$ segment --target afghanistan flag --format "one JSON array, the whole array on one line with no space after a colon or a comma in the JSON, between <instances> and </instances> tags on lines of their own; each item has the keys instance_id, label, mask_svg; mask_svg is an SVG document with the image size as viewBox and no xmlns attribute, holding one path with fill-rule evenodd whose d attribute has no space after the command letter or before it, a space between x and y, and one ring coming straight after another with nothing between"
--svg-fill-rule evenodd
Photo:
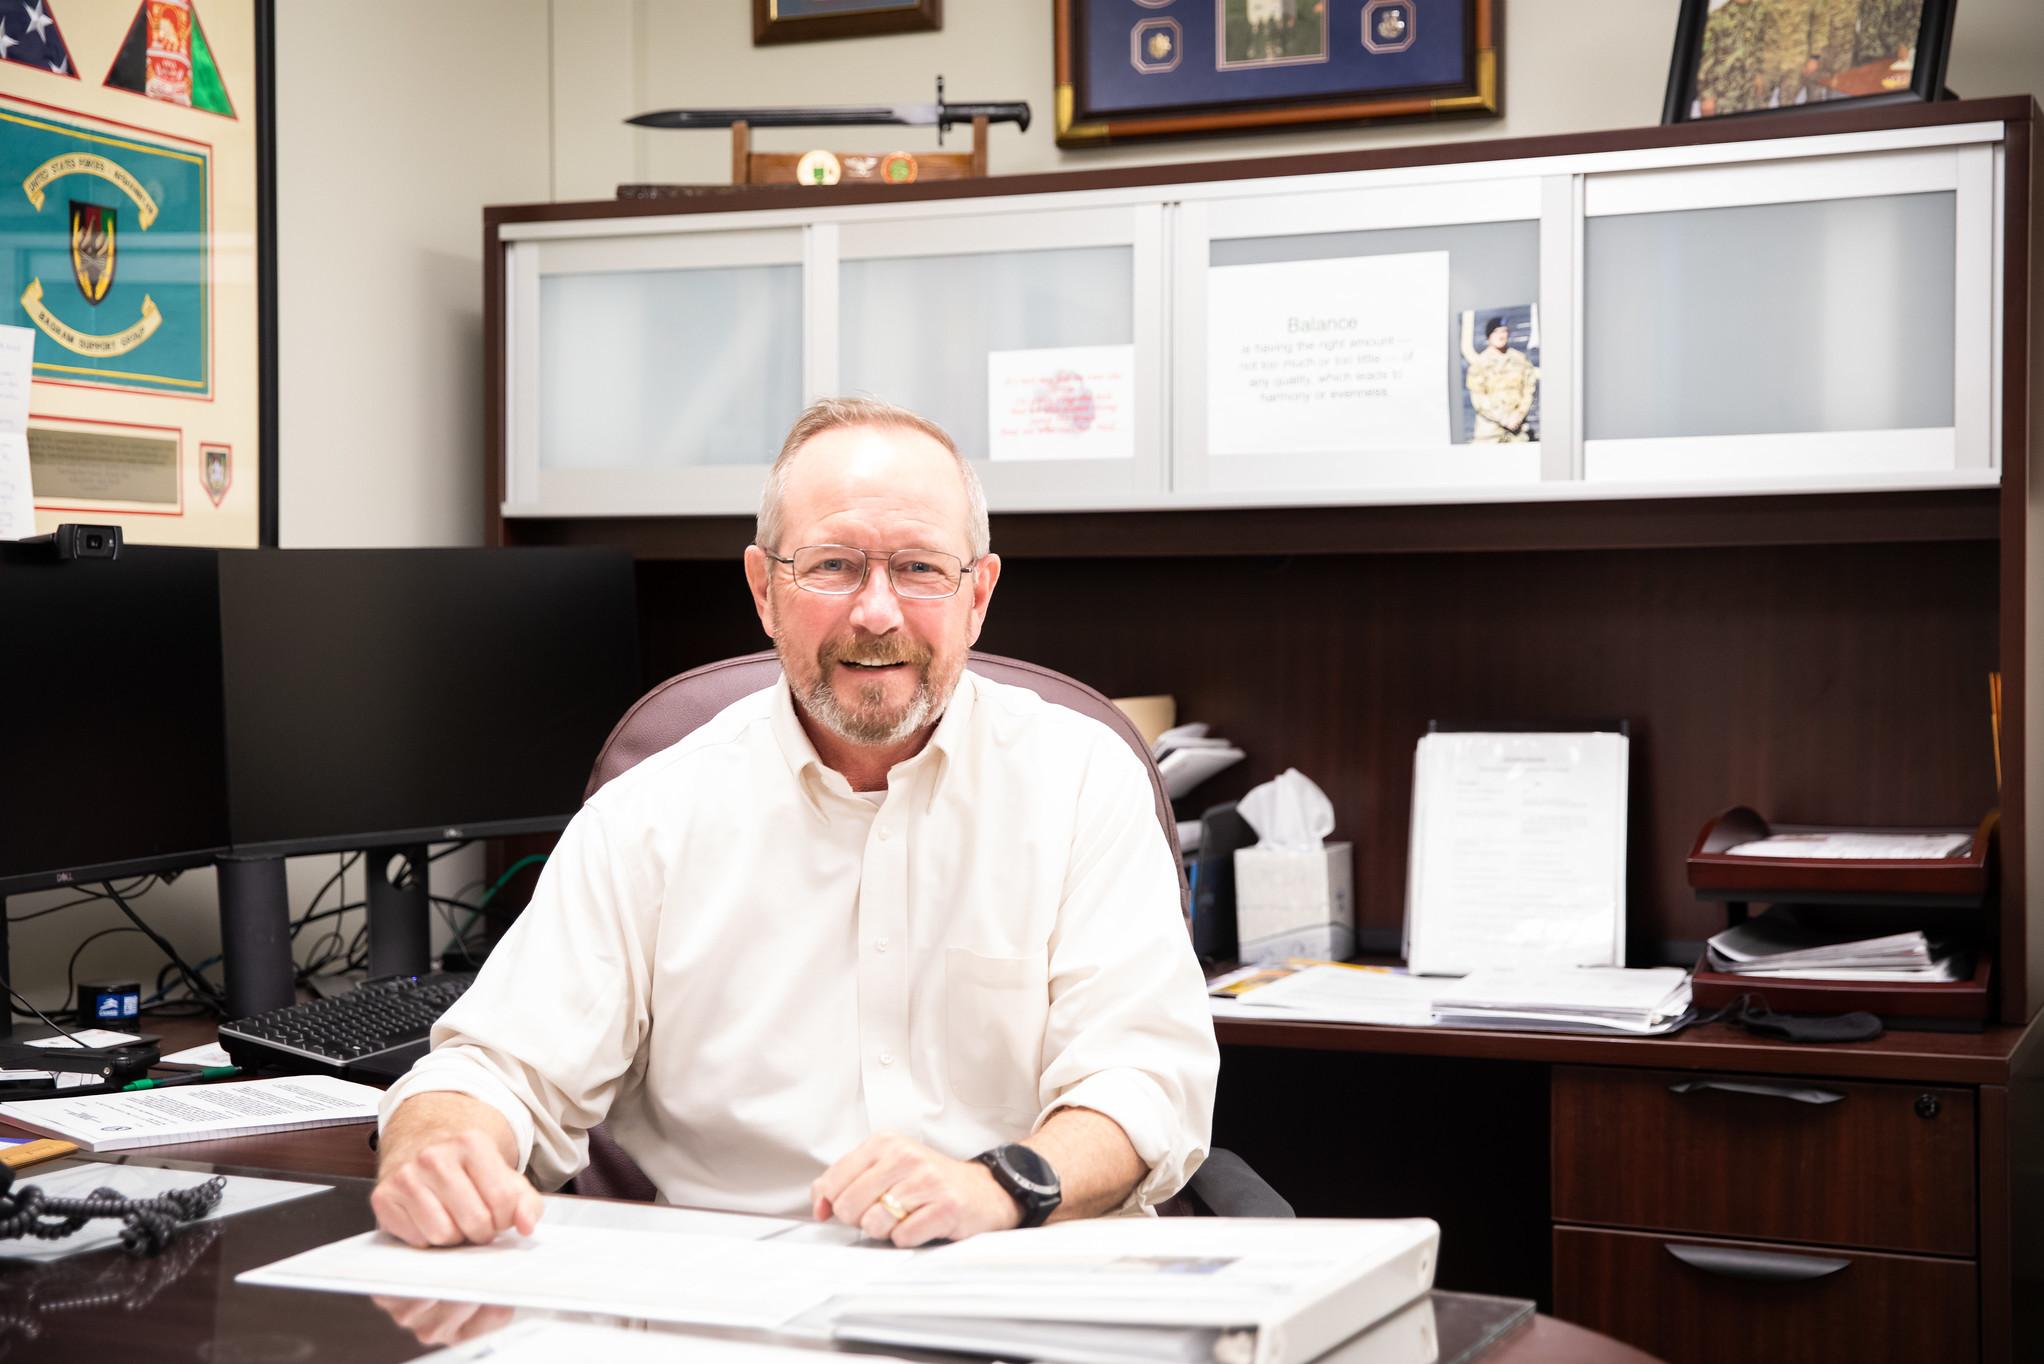
<instances>
[{"instance_id":1,"label":"afghanistan flag","mask_svg":"<svg viewBox=\"0 0 2044 1364\"><path fill-rule=\"evenodd\" d=\"M75 77L66 45L50 11L50 0L0 0L0 59Z\"/></svg>"},{"instance_id":2,"label":"afghanistan flag","mask_svg":"<svg viewBox=\"0 0 2044 1364\"><path fill-rule=\"evenodd\" d=\"M143 0L105 82L108 86L225 116L236 117L225 86L191 0Z\"/></svg>"}]
</instances>

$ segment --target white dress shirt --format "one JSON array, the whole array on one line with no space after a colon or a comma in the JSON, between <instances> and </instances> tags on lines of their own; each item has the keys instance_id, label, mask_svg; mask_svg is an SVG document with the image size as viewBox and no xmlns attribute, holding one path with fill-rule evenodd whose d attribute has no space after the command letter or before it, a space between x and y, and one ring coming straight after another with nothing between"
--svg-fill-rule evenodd
<instances>
[{"instance_id":1,"label":"white dress shirt","mask_svg":"<svg viewBox=\"0 0 2044 1364\"><path fill-rule=\"evenodd\" d=\"M502 1112L537 1183L555 1188L586 1164L586 1129L603 1121L668 1202L806 1217L813 1178L875 1131L900 1132L960 1159L1028 1134L1059 1106L1085 1106L1116 1120L1151 1171L1123 1210L1136 1212L1172 1195L1206 1156L1219 1058L1202 980L1179 909L1176 877L1144 770L1122 739L1097 721L967 671L924 750L894 767L877 805L819 760L784 681L738 701L681 741L606 784L569 824L530 902L466 995L434 1027L434 1050L385 1096L382 1119L413 1093L457 1089Z\"/></svg>"}]
</instances>

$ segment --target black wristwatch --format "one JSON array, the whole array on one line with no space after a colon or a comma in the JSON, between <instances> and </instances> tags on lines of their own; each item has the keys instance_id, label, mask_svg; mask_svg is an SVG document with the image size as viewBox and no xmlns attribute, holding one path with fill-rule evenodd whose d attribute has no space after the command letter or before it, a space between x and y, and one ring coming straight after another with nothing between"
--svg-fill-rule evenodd
<instances>
[{"instance_id":1,"label":"black wristwatch","mask_svg":"<svg viewBox=\"0 0 2044 1364\"><path fill-rule=\"evenodd\" d=\"M974 1159L986 1165L997 1183L1014 1199L1021 1214L1019 1227L1027 1228L1041 1226L1061 1203L1061 1188L1058 1176L1044 1157L1031 1148L1018 1143L1006 1143L978 1154Z\"/></svg>"}]
</instances>

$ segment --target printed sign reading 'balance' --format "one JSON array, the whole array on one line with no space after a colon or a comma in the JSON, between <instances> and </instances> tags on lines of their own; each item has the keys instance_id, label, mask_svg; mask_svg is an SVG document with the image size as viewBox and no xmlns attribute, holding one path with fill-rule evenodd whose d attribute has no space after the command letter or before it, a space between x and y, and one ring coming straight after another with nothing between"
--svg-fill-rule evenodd
<instances>
[{"instance_id":1,"label":"printed sign reading 'balance'","mask_svg":"<svg viewBox=\"0 0 2044 1364\"><path fill-rule=\"evenodd\" d=\"M1254 455L1432 447L1446 443L1450 424L1440 362L1448 342L1448 252L1419 253L1229 266L1211 270L1208 301L1208 446L1215 455Z\"/></svg>"}]
</instances>

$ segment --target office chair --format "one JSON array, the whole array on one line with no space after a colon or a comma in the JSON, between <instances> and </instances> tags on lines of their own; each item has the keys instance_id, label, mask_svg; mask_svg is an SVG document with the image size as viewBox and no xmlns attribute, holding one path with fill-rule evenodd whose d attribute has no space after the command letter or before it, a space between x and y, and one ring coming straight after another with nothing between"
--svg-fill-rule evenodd
<instances>
[{"instance_id":1,"label":"office chair","mask_svg":"<svg viewBox=\"0 0 2044 1364\"><path fill-rule=\"evenodd\" d=\"M634 705L616 725L594 763L585 791L585 800L612 779L680 740L731 704L778 681L782 669L774 652L765 651L696 668L664 681ZM1063 705L1105 723L1138 754L1151 782L1155 811L1178 870L1181 907L1186 904L1186 887L1172 807L1149 747L1131 721L1102 694L1068 676L1031 663L975 651L968 656L971 670L993 681L1028 688L1052 703ZM1186 1187L1159 1211L1230 1216L1291 1217L1292 1206L1234 1154L1214 1149ZM567 1187L576 1194L651 1202L656 1190L631 1158L600 1125L589 1133L589 1164Z\"/></svg>"}]
</instances>

